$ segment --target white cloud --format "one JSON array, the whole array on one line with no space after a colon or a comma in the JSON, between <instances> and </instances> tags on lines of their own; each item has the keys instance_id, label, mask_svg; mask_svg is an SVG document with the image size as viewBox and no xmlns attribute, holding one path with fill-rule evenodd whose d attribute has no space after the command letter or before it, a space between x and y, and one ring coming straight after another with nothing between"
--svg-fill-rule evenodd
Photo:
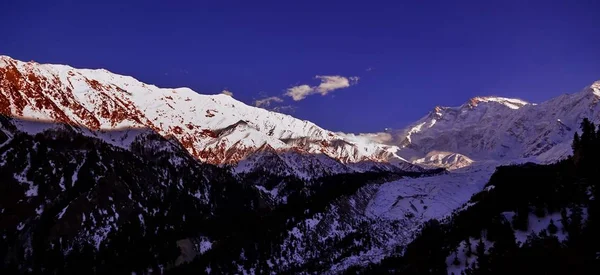
<instances>
[{"instance_id":1,"label":"white cloud","mask_svg":"<svg viewBox=\"0 0 600 275\"><path fill-rule=\"evenodd\" d=\"M223 94L233 97L233 93L227 90L224 90L220 93Z\"/></svg>"},{"instance_id":2,"label":"white cloud","mask_svg":"<svg viewBox=\"0 0 600 275\"><path fill-rule=\"evenodd\" d=\"M392 134L385 132L378 132L380 133L361 134L361 136L366 138L370 140L378 143L389 144L393 141L393 137Z\"/></svg>"},{"instance_id":3,"label":"white cloud","mask_svg":"<svg viewBox=\"0 0 600 275\"><path fill-rule=\"evenodd\" d=\"M314 93L314 87L310 87L309 85L302 85L298 86L292 87L288 89L285 95L292 97L294 101L298 101L303 99L307 96Z\"/></svg>"},{"instance_id":4,"label":"white cloud","mask_svg":"<svg viewBox=\"0 0 600 275\"><path fill-rule=\"evenodd\" d=\"M380 132L376 133L366 133L356 134L336 133L339 135L343 136L352 141L364 143L374 143L387 144L389 145L393 143L394 139L393 135L389 133L385 132Z\"/></svg>"},{"instance_id":5,"label":"white cloud","mask_svg":"<svg viewBox=\"0 0 600 275\"><path fill-rule=\"evenodd\" d=\"M284 100L280 98L275 96L271 96L273 97L268 97L263 99L257 100L255 100L254 105L257 107L268 107L270 106L272 102L281 102Z\"/></svg>"},{"instance_id":6,"label":"white cloud","mask_svg":"<svg viewBox=\"0 0 600 275\"><path fill-rule=\"evenodd\" d=\"M322 95L326 95L328 93L337 89L339 89L346 88L350 86L350 81L348 78L340 76L316 76L315 78L319 79L321 80L321 84L317 87L317 91Z\"/></svg>"},{"instance_id":7,"label":"white cloud","mask_svg":"<svg viewBox=\"0 0 600 275\"><path fill-rule=\"evenodd\" d=\"M301 85L292 87L288 89L285 95L292 97L294 101L298 101L304 99L309 95L316 94L326 95L331 92L335 90L350 87L351 85L355 85L358 81L360 77L349 77L349 78L341 76L320 76L318 75L314 77L322 82L317 86Z\"/></svg>"}]
</instances>

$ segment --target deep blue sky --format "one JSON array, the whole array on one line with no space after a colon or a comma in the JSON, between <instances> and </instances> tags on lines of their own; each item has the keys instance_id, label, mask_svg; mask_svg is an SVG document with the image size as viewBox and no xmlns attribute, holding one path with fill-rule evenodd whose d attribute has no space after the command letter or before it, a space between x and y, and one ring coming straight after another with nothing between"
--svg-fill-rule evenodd
<instances>
[{"instance_id":1,"label":"deep blue sky","mask_svg":"<svg viewBox=\"0 0 600 275\"><path fill-rule=\"evenodd\" d=\"M536 103L563 93L575 92L600 78L600 1L388 1L384 2L366 1L259 1L27 1L8 0L0 2L0 53L26 61L33 60L43 63L58 63L87 68L104 68L117 73L131 75L142 81L166 87L186 86L205 94L217 93L226 88L234 93L234 97L247 103L264 95L279 96L289 87L300 84L316 85L315 75L360 76L358 85L323 96L313 95L295 103L289 98L280 104L297 106L294 116L312 121L328 129L352 132L378 131L386 127L400 128L424 115L436 105L455 106L476 95L494 95L521 98Z\"/></svg>"}]
</instances>

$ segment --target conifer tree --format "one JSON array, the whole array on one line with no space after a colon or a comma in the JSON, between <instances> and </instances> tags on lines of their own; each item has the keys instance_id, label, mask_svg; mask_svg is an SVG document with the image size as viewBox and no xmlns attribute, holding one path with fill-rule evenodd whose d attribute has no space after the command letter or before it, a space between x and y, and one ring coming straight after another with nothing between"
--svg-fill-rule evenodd
<instances>
[{"instance_id":1,"label":"conifer tree","mask_svg":"<svg viewBox=\"0 0 600 275\"><path fill-rule=\"evenodd\" d=\"M582 229L583 225L583 215L581 207L577 206L574 206L571 210L571 214L570 219L569 226L567 231L569 235L569 241L572 242L576 241L577 239L581 234Z\"/></svg>"},{"instance_id":2,"label":"conifer tree","mask_svg":"<svg viewBox=\"0 0 600 275\"><path fill-rule=\"evenodd\" d=\"M560 213L561 215L561 222L563 229L562 227L562 232L565 233L567 232L567 228L569 227L569 222L566 210L566 208L562 208Z\"/></svg>"},{"instance_id":3,"label":"conifer tree","mask_svg":"<svg viewBox=\"0 0 600 275\"><path fill-rule=\"evenodd\" d=\"M485 242L484 244L483 239L480 238L478 243L476 247L476 256L479 258L483 257L485 254Z\"/></svg>"},{"instance_id":4,"label":"conifer tree","mask_svg":"<svg viewBox=\"0 0 600 275\"><path fill-rule=\"evenodd\" d=\"M459 266L461 263L459 259L458 258L458 254L455 250L455 256L452 264L456 266Z\"/></svg>"},{"instance_id":5,"label":"conifer tree","mask_svg":"<svg viewBox=\"0 0 600 275\"><path fill-rule=\"evenodd\" d=\"M573 153L576 153L580 147L580 138L578 132L575 132L572 144L572 147Z\"/></svg>"},{"instance_id":6,"label":"conifer tree","mask_svg":"<svg viewBox=\"0 0 600 275\"><path fill-rule=\"evenodd\" d=\"M488 255L485 254L486 248L484 241L483 243L483 238L480 238L476 248L477 260L479 272L477 273L483 274L487 274L487 272L489 268L489 259Z\"/></svg>"},{"instance_id":7,"label":"conifer tree","mask_svg":"<svg viewBox=\"0 0 600 275\"><path fill-rule=\"evenodd\" d=\"M548 226L548 232L553 235L557 233L558 228L557 227L554 223L553 218L552 220L551 218L550 223Z\"/></svg>"},{"instance_id":8,"label":"conifer tree","mask_svg":"<svg viewBox=\"0 0 600 275\"><path fill-rule=\"evenodd\" d=\"M466 241L465 239L465 247L466 251L465 253L467 257L467 258L471 257L472 253L470 237L467 237Z\"/></svg>"}]
</instances>

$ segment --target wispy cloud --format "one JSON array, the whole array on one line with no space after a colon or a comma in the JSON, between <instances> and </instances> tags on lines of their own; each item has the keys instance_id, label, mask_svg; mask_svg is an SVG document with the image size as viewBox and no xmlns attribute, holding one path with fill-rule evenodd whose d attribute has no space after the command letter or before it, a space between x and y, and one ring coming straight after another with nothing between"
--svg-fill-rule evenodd
<instances>
[{"instance_id":1,"label":"wispy cloud","mask_svg":"<svg viewBox=\"0 0 600 275\"><path fill-rule=\"evenodd\" d=\"M294 113L296 109L296 107L291 105L279 106L271 106L273 105L277 105L277 103L280 103L284 101L284 99L280 97L274 96L266 97L267 95L263 92L261 92L260 95L266 98L264 98L256 100L253 102L254 106L276 112L280 113L289 114Z\"/></svg>"},{"instance_id":2,"label":"wispy cloud","mask_svg":"<svg viewBox=\"0 0 600 275\"><path fill-rule=\"evenodd\" d=\"M254 105L257 107L268 107L272 104L271 103L275 102L279 103L284 101L280 98L275 96L271 96L273 97L268 97L263 99L257 100L254 101Z\"/></svg>"},{"instance_id":3,"label":"wispy cloud","mask_svg":"<svg viewBox=\"0 0 600 275\"><path fill-rule=\"evenodd\" d=\"M358 83L360 77L345 77L337 75L333 76L323 76L317 75L314 79L318 79L322 82L317 86L302 85L291 87L286 91L285 95L291 97L295 101L303 100L305 98L310 95L315 94L327 95L329 93L335 90L349 87Z\"/></svg>"},{"instance_id":4,"label":"wispy cloud","mask_svg":"<svg viewBox=\"0 0 600 275\"><path fill-rule=\"evenodd\" d=\"M336 133L343 136L353 141L371 143L391 144L394 140L394 136L390 133L386 132L380 132L376 133L366 133L356 134Z\"/></svg>"},{"instance_id":5,"label":"wispy cloud","mask_svg":"<svg viewBox=\"0 0 600 275\"><path fill-rule=\"evenodd\" d=\"M222 91L221 90L221 94L223 94L233 97L233 93L230 91L226 89Z\"/></svg>"}]
</instances>

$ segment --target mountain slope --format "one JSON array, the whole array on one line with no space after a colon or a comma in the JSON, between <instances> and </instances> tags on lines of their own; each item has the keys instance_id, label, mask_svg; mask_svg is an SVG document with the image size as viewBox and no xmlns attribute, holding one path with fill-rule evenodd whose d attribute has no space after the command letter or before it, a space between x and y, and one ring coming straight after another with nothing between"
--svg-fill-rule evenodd
<instances>
[{"instance_id":1,"label":"mountain slope","mask_svg":"<svg viewBox=\"0 0 600 275\"><path fill-rule=\"evenodd\" d=\"M302 252L289 243L287 228L293 230L297 222L312 217L313 213L326 213L318 215L337 215L343 213L329 207L342 204L350 196L362 201L351 206L364 207L378 184L404 177L416 177L435 173L385 171L360 173L349 171L312 179L299 179L293 175L275 176L260 170L231 174L230 170L199 162L174 140L168 140L148 129L140 129L127 150L101 139L82 134L78 128L67 124L50 125L0 116L0 175L3 180L0 186L0 271L9 274L32 272L37 273L138 273L171 270L179 255L176 244L202 242L196 252L195 271L213 268L215 273L253 272L246 265L253 266L258 274L266 271L270 262L281 262L281 272L289 271L292 266L286 264L310 264L286 258L275 261L277 255ZM330 259L319 267L325 269L347 258L345 251L365 249L363 245L351 245L329 236L331 231L314 231L314 238L329 238L326 242L312 242L304 248L308 251L324 250L322 256ZM389 228L393 222L365 221L360 230L368 239L374 228ZM346 227L361 221L358 210L336 217ZM374 234L375 243L379 245L386 234ZM323 169L320 163L303 163L310 173L310 165ZM273 154L271 156L287 161L288 156ZM322 228L335 219L324 218ZM20 129L39 130L34 135ZM342 169L349 169L342 164L335 162ZM268 197L264 193L279 193Z\"/></svg>"},{"instance_id":2,"label":"mountain slope","mask_svg":"<svg viewBox=\"0 0 600 275\"><path fill-rule=\"evenodd\" d=\"M428 221L414 241L406 247L402 255L394 256L368 267L355 268L365 273L440 274L444 273L451 274L597 274L600 269L599 261L600 239L597 232L600 228L600 206L598 202L600 178L597 167L600 163L600 130L588 120L583 120L580 134L573 139L573 156L552 164L543 165L531 163L498 167L482 191L474 194L465 206L457 209L443 219Z\"/></svg>"},{"instance_id":3,"label":"mountain slope","mask_svg":"<svg viewBox=\"0 0 600 275\"><path fill-rule=\"evenodd\" d=\"M201 95L187 88L165 89L143 83L130 77L118 75L105 70L75 69L69 66L19 62L6 56L0 56L0 114L27 119L58 122L81 126L93 130L104 130L148 128L164 136L173 136L195 157L202 161L214 164L235 164L266 146L278 152L294 151L312 155L321 154L343 163L370 162L392 162L406 169L416 168L394 154L396 147L372 142L358 142L319 127L311 122L297 119L290 116L246 105L226 95Z\"/></svg>"},{"instance_id":4,"label":"mountain slope","mask_svg":"<svg viewBox=\"0 0 600 275\"><path fill-rule=\"evenodd\" d=\"M177 255L168 246L183 238L199 240L211 246L197 251L201 255L191 266L195 272L213 269L215 273L265 272L274 268L283 273L298 272L339 273L351 266L377 262L390 255L399 255L427 219L447 217L482 189L497 165L528 160L549 161L569 155L571 139L581 117L590 117L597 122L600 81L578 94L562 96L537 105L518 100L493 97L477 97L459 107L440 107L407 129L396 133L389 146L364 136L330 132L306 121L248 106L226 95L200 95L187 88L163 89L103 70L82 70L60 65L42 65L0 57L0 113L21 119L0 117L0 174L5 181L0 186L0 232L3 238L0 243L0 258L23 264L18 270L67 262L57 273L78 270L68 264L79 263L79 268L103 265L103 261L119 262L142 254L144 261L131 263L136 272L147 272L148 268L161 269ZM457 170L447 173L404 173L400 170L423 171L399 156L427 167L443 167ZM125 271L106 266L98 273ZM222 169L202 162L217 164L228 169Z\"/></svg>"},{"instance_id":5,"label":"mountain slope","mask_svg":"<svg viewBox=\"0 0 600 275\"><path fill-rule=\"evenodd\" d=\"M230 211L242 215L258 204L256 194L251 187L244 188L227 170L199 162L188 154L178 143L169 141L150 131L141 132L131 144L130 151L79 133L69 125L34 125L41 122L17 121L11 118L0 116L0 217L0 270L9 269L6 274L28 271L38 273L54 272L61 273L89 273L92 267L99 273L115 272L119 273L144 272L149 268L162 269L178 255L175 243L178 239L203 234L211 234L229 226L210 221L216 216L231 216ZM17 124L31 128L47 128L33 136L18 129Z\"/></svg>"},{"instance_id":6,"label":"mountain slope","mask_svg":"<svg viewBox=\"0 0 600 275\"><path fill-rule=\"evenodd\" d=\"M539 162L547 163L566 157L570 152L570 141L581 120L586 117L595 122L600 121L600 80L578 93L562 95L539 104L530 104L521 100L495 97L477 97L458 107L437 107L426 116L405 129L393 134L394 140L392 144L398 144L401 148L398 153L402 158L423 163L432 151L441 151L461 154L476 161L487 160L509 160L527 158Z\"/></svg>"}]
</instances>

